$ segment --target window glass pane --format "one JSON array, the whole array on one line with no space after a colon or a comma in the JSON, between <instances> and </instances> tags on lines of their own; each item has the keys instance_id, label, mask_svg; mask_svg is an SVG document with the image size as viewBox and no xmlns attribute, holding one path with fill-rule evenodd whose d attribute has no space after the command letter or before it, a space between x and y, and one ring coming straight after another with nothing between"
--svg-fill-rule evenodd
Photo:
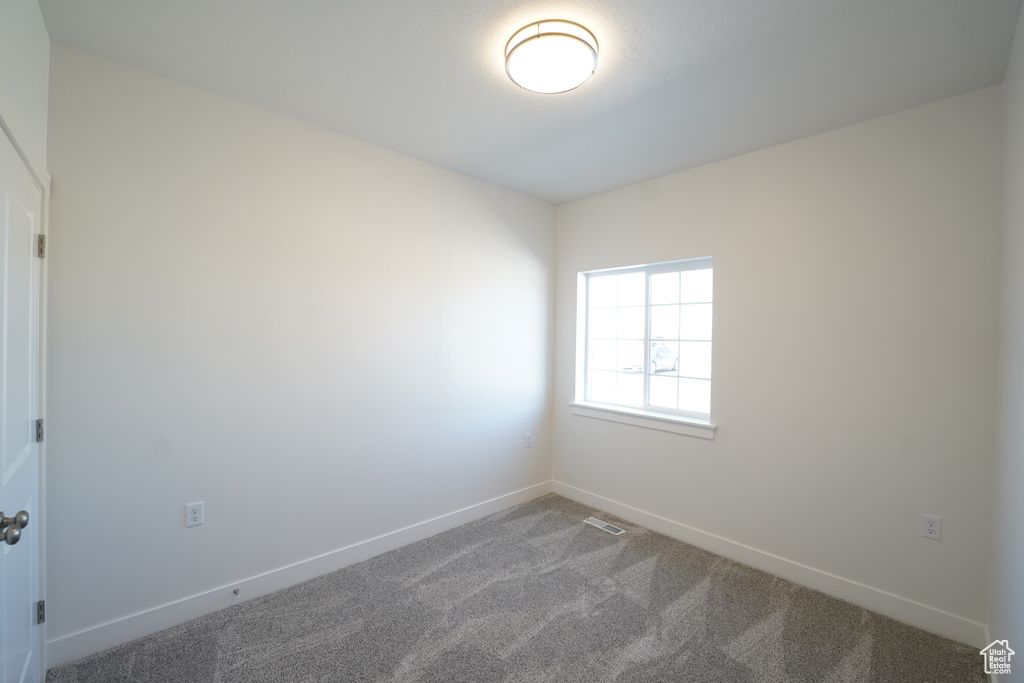
<instances>
[{"instance_id":1,"label":"window glass pane","mask_svg":"<svg viewBox=\"0 0 1024 683\"><path fill-rule=\"evenodd\" d=\"M618 281L618 275L607 275L603 276L592 276L588 277L588 303L590 308L609 307L613 307L617 305L618 295L617 287Z\"/></svg>"},{"instance_id":2,"label":"window glass pane","mask_svg":"<svg viewBox=\"0 0 1024 683\"><path fill-rule=\"evenodd\" d=\"M614 403L616 398L615 390L616 384L616 373L612 372L590 371L588 378L588 389L587 400L604 403Z\"/></svg>"},{"instance_id":3,"label":"window glass pane","mask_svg":"<svg viewBox=\"0 0 1024 683\"><path fill-rule=\"evenodd\" d=\"M703 269L698 270L684 271L680 273L681 283L681 302L685 303L692 302L713 302L713 269Z\"/></svg>"},{"instance_id":4,"label":"window glass pane","mask_svg":"<svg viewBox=\"0 0 1024 683\"><path fill-rule=\"evenodd\" d=\"M684 342L679 345L679 374L684 376L711 379L711 355L712 347L711 342Z\"/></svg>"},{"instance_id":5,"label":"window glass pane","mask_svg":"<svg viewBox=\"0 0 1024 683\"><path fill-rule=\"evenodd\" d=\"M643 374L639 373L618 373L617 378L616 403L627 406L638 407L643 407Z\"/></svg>"},{"instance_id":6,"label":"window glass pane","mask_svg":"<svg viewBox=\"0 0 1024 683\"><path fill-rule=\"evenodd\" d=\"M660 304L669 304L680 303L679 292L680 274L677 272L654 274L651 279L651 304L655 305Z\"/></svg>"},{"instance_id":7,"label":"window glass pane","mask_svg":"<svg viewBox=\"0 0 1024 683\"><path fill-rule=\"evenodd\" d=\"M678 408L685 411L689 411L706 415L710 413L710 393L711 385L710 380L679 379L679 399Z\"/></svg>"},{"instance_id":8,"label":"window glass pane","mask_svg":"<svg viewBox=\"0 0 1024 683\"><path fill-rule=\"evenodd\" d=\"M615 370L618 368L617 363L617 342L613 340L595 340L591 342L589 363L592 369L599 370Z\"/></svg>"},{"instance_id":9,"label":"window glass pane","mask_svg":"<svg viewBox=\"0 0 1024 683\"><path fill-rule=\"evenodd\" d=\"M680 339L687 340L712 340L712 304L691 304L680 307Z\"/></svg>"},{"instance_id":10,"label":"window glass pane","mask_svg":"<svg viewBox=\"0 0 1024 683\"><path fill-rule=\"evenodd\" d=\"M644 360L643 351L643 342L639 340L635 341L622 341L618 342L618 363L616 369L637 372L641 372Z\"/></svg>"},{"instance_id":11,"label":"window glass pane","mask_svg":"<svg viewBox=\"0 0 1024 683\"><path fill-rule=\"evenodd\" d=\"M645 289L646 275L642 272L637 272L619 275L618 306L645 306Z\"/></svg>"},{"instance_id":12,"label":"window glass pane","mask_svg":"<svg viewBox=\"0 0 1024 683\"><path fill-rule=\"evenodd\" d=\"M627 307L618 309L618 325L617 336L621 339L632 339L641 340L644 338L645 306L636 306L634 307Z\"/></svg>"},{"instance_id":13,"label":"window glass pane","mask_svg":"<svg viewBox=\"0 0 1024 683\"><path fill-rule=\"evenodd\" d=\"M679 312L680 306L676 305L660 305L651 307L651 340L675 340L679 339Z\"/></svg>"},{"instance_id":14,"label":"window glass pane","mask_svg":"<svg viewBox=\"0 0 1024 683\"><path fill-rule=\"evenodd\" d=\"M617 323L618 313L616 308L606 308L604 309L595 309L590 311L590 318L589 337L593 339L613 339L617 337Z\"/></svg>"},{"instance_id":15,"label":"window glass pane","mask_svg":"<svg viewBox=\"0 0 1024 683\"><path fill-rule=\"evenodd\" d=\"M649 400L650 405L663 408L677 409L678 384L679 380L675 377L658 375L650 377L649 393L650 391Z\"/></svg>"}]
</instances>

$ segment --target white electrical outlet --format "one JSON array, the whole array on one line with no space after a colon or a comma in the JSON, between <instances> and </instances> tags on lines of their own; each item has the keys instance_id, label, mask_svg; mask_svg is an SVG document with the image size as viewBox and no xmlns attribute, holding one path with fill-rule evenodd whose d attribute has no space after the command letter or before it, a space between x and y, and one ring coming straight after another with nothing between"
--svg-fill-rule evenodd
<instances>
[{"instance_id":1,"label":"white electrical outlet","mask_svg":"<svg viewBox=\"0 0 1024 683\"><path fill-rule=\"evenodd\" d=\"M942 518L935 516L926 514L922 514L921 523L921 536L935 540L941 540L941 534Z\"/></svg>"},{"instance_id":2,"label":"white electrical outlet","mask_svg":"<svg viewBox=\"0 0 1024 683\"><path fill-rule=\"evenodd\" d=\"M198 502L194 503L190 503L185 505L185 527L191 527L198 526L204 524L204 502Z\"/></svg>"},{"instance_id":3,"label":"white electrical outlet","mask_svg":"<svg viewBox=\"0 0 1024 683\"><path fill-rule=\"evenodd\" d=\"M524 448L531 448L533 444L533 437L532 433L526 433L524 440Z\"/></svg>"}]
</instances>

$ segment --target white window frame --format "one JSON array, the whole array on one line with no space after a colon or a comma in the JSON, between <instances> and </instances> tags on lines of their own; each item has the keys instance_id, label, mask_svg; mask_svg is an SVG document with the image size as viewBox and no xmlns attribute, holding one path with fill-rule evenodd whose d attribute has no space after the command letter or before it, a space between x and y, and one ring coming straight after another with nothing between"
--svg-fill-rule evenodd
<instances>
[{"instance_id":1,"label":"white window frame","mask_svg":"<svg viewBox=\"0 0 1024 683\"><path fill-rule=\"evenodd\" d=\"M647 402L649 398L651 331L651 276L658 273L706 269L713 269L712 256L627 267L580 272L577 279L577 327L575 400L570 403L571 414L713 440L718 427L712 423L710 414L697 414L650 406ZM596 275L623 274L645 272L644 360L642 368L643 380L644 408L632 407L586 400L589 355L588 340L588 277Z\"/></svg>"}]
</instances>

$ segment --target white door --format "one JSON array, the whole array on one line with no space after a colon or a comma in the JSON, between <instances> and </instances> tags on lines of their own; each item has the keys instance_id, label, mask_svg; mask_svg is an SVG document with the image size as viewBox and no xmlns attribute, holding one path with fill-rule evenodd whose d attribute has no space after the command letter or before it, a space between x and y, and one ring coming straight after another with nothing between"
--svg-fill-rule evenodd
<instances>
[{"instance_id":1,"label":"white door","mask_svg":"<svg viewBox=\"0 0 1024 683\"><path fill-rule=\"evenodd\" d=\"M0 205L2 224L0 239L0 294L2 306L0 321L0 372L4 378L0 402L0 437L2 444L0 469L0 511L13 520L20 511L28 512L28 523L19 535L9 530L18 523L4 520L6 528L0 534L0 611L2 615L0 683L37 683L41 680L40 661L40 628L37 624L36 606L40 593L41 541L39 531L40 467L40 449L36 439L36 421L40 414L40 260L37 254L37 236L40 232L42 195L7 136L0 130ZM9 544L14 535L21 536L15 544Z\"/></svg>"}]
</instances>

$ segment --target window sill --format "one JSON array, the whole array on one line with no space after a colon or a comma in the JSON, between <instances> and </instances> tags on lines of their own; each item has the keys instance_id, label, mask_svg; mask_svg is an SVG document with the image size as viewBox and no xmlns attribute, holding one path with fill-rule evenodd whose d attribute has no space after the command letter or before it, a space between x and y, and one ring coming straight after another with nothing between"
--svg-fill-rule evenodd
<instances>
[{"instance_id":1,"label":"window sill","mask_svg":"<svg viewBox=\"0 0 1024 683\"><path fill-rule=\"evenodd\" d=\"M717 426L702 420L621 407L616 407L600 404L572 402L570 406L571 414L616 422L710 440L714 440Z\"/></svg>"}]
</instances>

